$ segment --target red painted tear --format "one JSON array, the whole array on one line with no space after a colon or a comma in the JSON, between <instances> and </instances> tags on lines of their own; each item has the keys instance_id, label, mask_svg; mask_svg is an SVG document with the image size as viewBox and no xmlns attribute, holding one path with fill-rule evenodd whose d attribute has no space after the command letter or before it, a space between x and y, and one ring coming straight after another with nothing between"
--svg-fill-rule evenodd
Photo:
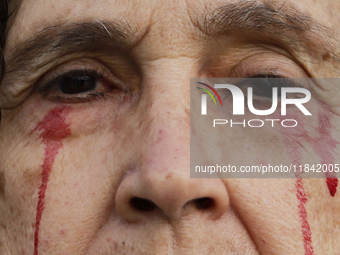
<instances>
[{"instance_id":1,"label":"red painted tear","mask_svg":"<svg viewBox=\"0 0 340 255\"><path fill-rule=\"evenodd\" d=\"M59 149L63 147L62 140L71 135L70 124L66 124L66 119L67 115L71 112L71 108L67 107L57 107L48 112L48 113L41 122L39 122L37 126L34 130L43 131L40 136L45 146L44 161L42 167L42 182L38 194L38 203L37 208L35 229L34 244L34 255L38 255L39 233L40 223L45 203L45 195L49 178L55 158L58 153Z\"/></svg>"}]
</instances>

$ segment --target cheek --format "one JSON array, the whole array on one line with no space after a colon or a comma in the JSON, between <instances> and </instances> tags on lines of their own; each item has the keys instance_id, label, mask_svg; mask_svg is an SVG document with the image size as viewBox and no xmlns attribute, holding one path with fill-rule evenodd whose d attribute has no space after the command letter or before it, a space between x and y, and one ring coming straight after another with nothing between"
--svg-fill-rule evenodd
<instances>
[{"instance_id":1,"label":"cheek","mask_svg":"<svg viewBox=\"0 0 340 255\"><path fill-rule=\"evenodd\" d=\"M303 145L311 148L319 160L317 163L328 166L336 163L334 155L338 155L335 150L339 143L337 140L332 137L332 120L334 115L328 107L320 103L319 102L318 108L314 117L316 123L314 127L306 126L302 120L299 120L299 125L293 129L280 129L285 142L287 152L293 164L299 165L307 163L310 163L310 161L303 162L302 153L304 149ZM326 169L324 175L326 179L326 183L331 196L334 196L337 190L338 182L336 174ZM299 117L293 116L296 120ZM297 177L300 177L300 173L298 173Z\"/></svg>"},{"instance_id":2,"label":"cheek","mask_svg":"<svg viewBox=\"0 0 340 255\"><path fill-rule=\"evenodd\" d=\"M291 160L294 164L299 165L301 164L302 157L301 152L303 148L302 145L308 138L307 132L305 129L303 121L299 118L300 117L295 115L291 115L290 114L289 119L293 119L297 120L298 124L295 128L286 128L282 127L280 128L280 132L281 134L286 147L286 150Z\"/></svg>"},{"instance_id":3,"label":"cheek","mask_svg":"<svg viewBox=\"0 0 340 255\"><path fill-rule=\"evenodd\" d=\"M116 121L115 120L119 117L111 111L110 112L110 107L79 107L76 106L68 118L72 120L72 138L79 138L87 135L91 135L99 132L110 125L113 126Z\"/></svg>"}]
</instances>

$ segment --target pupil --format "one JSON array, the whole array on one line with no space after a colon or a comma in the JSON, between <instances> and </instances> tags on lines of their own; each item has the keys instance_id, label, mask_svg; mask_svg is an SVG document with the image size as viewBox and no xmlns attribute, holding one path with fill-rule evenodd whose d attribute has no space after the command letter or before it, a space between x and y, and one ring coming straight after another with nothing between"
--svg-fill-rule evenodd
<instances>
[{"instance_id":1,"label":"pupil","mask_svg":"<svg viewBox=\"0 0 340 255\"><path fill-rule=\"evenodd\" d=\"M70 76L63 79L59 82L59 86L62 93L67 94L78 94L94 90L96 86L96 78L90 76L84 75L78 75L76 76Z\"/></svg>"}]
</instances>

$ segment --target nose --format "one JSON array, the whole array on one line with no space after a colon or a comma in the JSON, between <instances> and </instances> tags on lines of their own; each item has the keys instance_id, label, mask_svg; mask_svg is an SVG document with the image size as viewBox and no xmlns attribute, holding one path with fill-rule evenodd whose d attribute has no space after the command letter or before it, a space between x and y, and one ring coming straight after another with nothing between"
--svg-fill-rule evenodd
<instances>
[{"instance_id":1,"label":"nose","mask_svg":"<svg viewBox=\"0 0 340 255\"><path fill-rule=\"evenodd\" d=\"M190 178L190 130L188 118L189 118L189 111L183 111L183 106L178 105L168 115L177 116L171 118L171 122L164 122L163 116L167 117L166 115L154 114L155 117L145 117L143 122L146 127L134 140L139 141L140 145L134 156L131 160L132 163L128 169L116 192L116 207L119 214L128 222L137 222L146 221L157 215L165 217L171 221L177 221L186 216L201 214L201 217L205 217L211 219L218 219L225 213L229 205L229 199L227 190L221 179L217 178ZM161 106L154 104L152 105L159 111L161 111ZM149 112L156 112L150 109Z\"/></svg>"},{"instance_id":2,"label":"nose","mask_svg":"<svg viewBox=\"0 0 340 255\"><path fill-rule=\"evenodd\" d=\"M157 71L152 76L145 78L147 85L139 102L144 102L139 117L141 125L134 130L132 139L136 142L129 148L130 152L137 148L132 158L128 161L130 165L125 176L118 187L115 199L117 211L126 221L135 223L149 221L157 217L165 217L170 222L197 215L201 219L218 219L227 211L229 204L228 191L220 178L190 178L190 130L189 87L183 85L188 83L190 76L195 74L196 67L192 64L185 66L181 63L192 63L192 61L176 59L162 59L150 64L149 70ZM168 74L177 74L172 77Z\"/></svg>"},{"instance_id":3,"label":"nose","mask_svg":"<svg viewBox=\"0 0 340 255\"><path fill-rule=\"evenodd\" d=\"M220 179L190 179L190 178L172 171L168 171L164 172L160 171L153 172L148 170L136 170L125 177L118 189L116 195L116 205L118 212L126 221L136 223L146 221L157 214L165 217L171 221L177 221L186 216L197 214L202 214L202 216L211 219L219 219L226 211L229 204L229 198L225 187Z\"/></svg>"}]
</instances>

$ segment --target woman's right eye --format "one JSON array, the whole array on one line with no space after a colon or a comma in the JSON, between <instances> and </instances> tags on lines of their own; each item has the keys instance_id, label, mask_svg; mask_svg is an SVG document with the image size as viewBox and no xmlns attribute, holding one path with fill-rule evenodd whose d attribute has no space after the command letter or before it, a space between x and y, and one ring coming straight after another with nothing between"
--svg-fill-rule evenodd
<instances>
[{"instance_id":1,"label":"woman's right eye","mask_svg":"<svg viewBox=\"0 0 340 255\"><path fill-rule=\"evenodd\" d=\"M99 60L88 58L84 58L82 59L76 59L59 65L42 75L34 84L34 86L36 93L42 95L43 99L48 101L52 101L60 103L82 103L89 102L93 100L98 101L112 95L118 99L124 98L127 92L131 91L131 85L127 81L125 74L126 70L117 66L108 66Z\"/></svg>"},{"instance_id":2,"label":"woman's right eye","mask_svg":"<svg viewBox=\"0 0 340 255\"><path fill-rule=\"evenodd\" d=\"M48 100L61 102L68 103L73 103L90 101L95 98L97 99L104 96L109 93L115 90L120 90L103 74L101 74L94 70L82 69L84 70L77 70L67 71L64 73L46 81L45 80L41 86L37 86L37 90L44 93L43 97Z\"/></svg>"}]
</instances>

